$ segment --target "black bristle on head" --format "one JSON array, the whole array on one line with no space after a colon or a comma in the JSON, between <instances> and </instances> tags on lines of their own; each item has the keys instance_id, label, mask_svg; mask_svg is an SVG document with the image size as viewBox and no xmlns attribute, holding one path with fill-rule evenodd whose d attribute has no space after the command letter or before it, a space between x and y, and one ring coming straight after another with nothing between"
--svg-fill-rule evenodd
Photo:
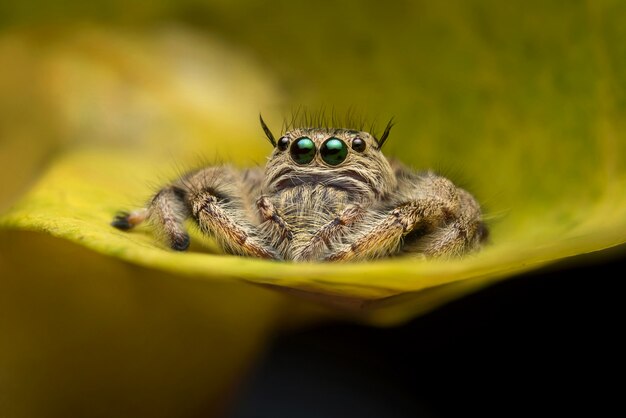
<instances>
[{"instance_id":1,"label":"black bristle on head","mask_svg":"<svg viewBox=\"0 0 626 418\"><path fill-rule=\"evenodd\" d=\"M277 144L273 134L272 133L264 121L261 114L260 113L259 117L261 125L266 136L274 148Z\"/></svg>"},{"instance_id":2,"label":"black bristle on head","mask_svg":"<svg viewBox=\"0 0 626 418\"><path fill-rule=\"evenodd\" d=\"M293 129L303 128L340 129L348 129L362 131L366 129L366 117L353 108L349 108L344 113L334 108L329 109L325 106L315 109L310 109L300 106L293 109L290 116L286 117L283 124L283 133Z\"/></svg>"},{"instance_id":3,"label":"black bristle on head","mask_svg":"<svg viewBox=\"0 0 626 418\"><path fill-rule=\"evenodd\" d=\"M291 117L286 118L283 123L283 133L292 130L290 129L304 128L347 129L359 131L365 131L367 128L366 118L353 108L349 109L342 115L333 108L329 113L324 106L317 110L310 110L301 106L292 110ZM375 140L380 150L388 138L391 129L394 125L393 117L387 124L380 138ZM369 127L369 131L372 135L375 130L375 124L373 121Z\"/></svg>"},{"instance_id":4,"label":"black bristle on head","mask_svg":"<svg viewBox=\"0 0 626 418\"><path fill-rule=\"evenodd\" d=\"M381 139L377 139L378 145L378 149L381 149L388 137L391 129L394 125L393 119L394 118L390 119L383 133L380 138Z\"/></svg>"}]
</instances>

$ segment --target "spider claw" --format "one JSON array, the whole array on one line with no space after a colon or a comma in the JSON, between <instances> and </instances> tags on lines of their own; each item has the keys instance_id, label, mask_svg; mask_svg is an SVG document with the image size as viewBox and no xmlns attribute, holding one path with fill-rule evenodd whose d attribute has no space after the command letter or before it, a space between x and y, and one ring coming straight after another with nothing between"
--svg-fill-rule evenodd
<instances>
[{"instance_id":1,"label":"spider claw","mask_svg":"<svg viewBox=\"0 0 626 418\"><path fill-rule=\"evenodd\" d=\"M121 230L127 230L131 229L134 225L131 223L129 219L131 215L128 212L120 211L115 216L112 222L111 221L111 226Z\"/></svg>"},{"instance_id":2,"label":"spider claw","mask_svg":"<svg viewBox=\"0 0 626 418\"><path fill-rule=\"evenodd\" d=\"M183 251L187 250L190 244L190 239L188 235L181 235L175 237L171 244L171 248L176 251Z\"/></svg>"},{"instance_id":3,"label":"spider claw","mask_svg":"<svg viewBox=\"0 0 626 418\"><path fill-rule=\"evenodd\" d=\"M146 209L142 209L131 212L121 211L117 212L114 218L111 223L112 226L118 229L126 231L131 229L137 225L143 222L146 218L148 213Z\"/></svg>"}]
</instances>

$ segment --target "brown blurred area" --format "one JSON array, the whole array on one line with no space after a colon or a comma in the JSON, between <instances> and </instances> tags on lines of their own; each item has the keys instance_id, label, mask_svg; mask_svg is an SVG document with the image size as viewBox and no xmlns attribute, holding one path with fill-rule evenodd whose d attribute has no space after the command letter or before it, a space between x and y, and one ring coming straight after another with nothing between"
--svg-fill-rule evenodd
<instances>
[{"instance_id":1,"label":"brown blurred area","mask_svg":"<svg viewBox=\"0 0 626 418\"><path fill-rule=\"evenodd\" d=\"M0 417L92 417L99 416L136 417L215 416L227 406L232 391L250 359L255 357L279 315L279 296L271 292L239 283L207 284L137 267L96 254L75 244L34 233L3 231L0 237L0 268L2 272L0 283ZM231 297L240 308L235 316L224 300ZM22 255L25 251L31 256L27 260Z\"/></svg>"}]
</instances>

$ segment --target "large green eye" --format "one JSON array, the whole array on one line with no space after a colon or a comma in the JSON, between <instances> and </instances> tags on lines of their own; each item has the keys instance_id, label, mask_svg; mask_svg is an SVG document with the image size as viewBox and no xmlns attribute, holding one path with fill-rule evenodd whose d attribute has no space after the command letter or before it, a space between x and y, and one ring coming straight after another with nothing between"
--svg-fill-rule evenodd
<instances>
[{"instance_id":1,"label":"large green eye","mask_svg":"<svg viewBox=\"0 0 626 418\"><path fill-rule=\"evenodd\" d=\"M330 138L323 143L320 149L320 154L324 162L330 165L338 165L342 163L347 157L348 151L346 144L341 140L337 138Z\"/></svg>"},{"instance_id":2,"label":"large green eye","mask_svg":"<svg viewBox=\"0 0 626 418\"><path fill-rule=\"evenodd\" d=\"M315 144L310 138L306 137L301 137L292 143L290 149L290 153L293 160L298 164L302 165L310 163L314 159L316 151Z\"/></svg>"}]
</instances>

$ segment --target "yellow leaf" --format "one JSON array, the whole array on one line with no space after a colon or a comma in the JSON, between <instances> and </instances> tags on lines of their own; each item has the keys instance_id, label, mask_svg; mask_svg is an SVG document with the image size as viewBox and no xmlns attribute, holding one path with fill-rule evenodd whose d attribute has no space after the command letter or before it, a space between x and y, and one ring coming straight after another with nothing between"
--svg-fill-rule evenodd
<instances>
[{"instance_id":1,"label":"yellow leaf","mask_svg":"<svg viewBox=\"0 0 626 418\"><path fill-rule=\"evenodd\" d=\"M218 157L242 165L261 162L269 150L256 123L256 112L278 97L269 87L276 84L255 70L251 62L202 37L181 30L160 32L148 38L88 29L74 37L64 36L50 44L43 65L52 81L46 94L54 94L64 130L88 142L59 156L30 192L0 219L2 228L41 231L143 266L217 282L236 280L271 287L351 310L358 316L373 323L396 323L433 308L480 286L560 259L617 245L626 240L626 196L618 191L624 189L623 143L616 140L618 121L599 114L590 134L553 139L541 126L529 125L509 133L506 145L495 132L463 150L463 158L447 149L451 168L459 159L490 219L491 242L481 253L457 260L437 261L410 258L351 264L301 264L274 262L216 254L215 246L195 235L198 246L185 254L169 251L145 229L130 233L119 232L108 224L116 210L141 206L159 185L183 170L190 168L197 152L212 162ZM401 152L409 141L398 139L388 147L409 163L419 162L422 150L437 149L441 145L424 143ZM594 165L585 163L593 155ZM497 116L508 113L502 108Z\"/></svg>"}]
</instances>

